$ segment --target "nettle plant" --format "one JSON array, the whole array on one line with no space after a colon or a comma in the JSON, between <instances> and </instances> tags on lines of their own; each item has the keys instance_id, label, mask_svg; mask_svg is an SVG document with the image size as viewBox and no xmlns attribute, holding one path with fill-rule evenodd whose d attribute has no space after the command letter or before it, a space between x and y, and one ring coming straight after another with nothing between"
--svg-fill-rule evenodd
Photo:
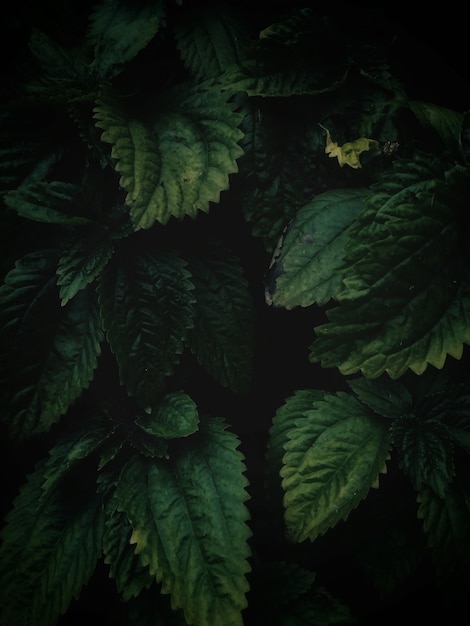
<instances>
[{"instance_id":1,"label":"nettle plant","mask_svg":"<svg viewBox=\"0 0 470 626\"><path fill-rule=\"evenodd\" d=\"M354 623L357 616L347 597L327 588L301 556L333 537L348 542L379 593L393 592L430 557L439 585L450 598L458 598L469 583L469 507L470 395L465 345L470 343L469 201L470 195L470 116L463 111L409 97L391 58L393 33L344 10L333 16L302 8L267 11L257 17L228 3L198 4L174 1L134 2L103 0L91 6L65 6L47 21L42 10L20 32L29 42L6 81L1 120L1 154L3 283L0 289L2 420L12 458L25 458L17 467L19 488L6 515L0 551L1 624L20 626L62 625L101 564L115 585L120 623L225 626L255 623L316 625ZM286 334L301 310L308 366L324 373L270 400L257 396L256 383L263 379L262 323L282 309ZM391 467L401 490L389 498L407 503L417 527L384 520L393 515L381 501L379 514L358 517L380 491ZM306 366L282 360L282 352L275 365L281 372ZM244 407L251 417L238 420L233 407Z\"/></svg>"}]
</instances>

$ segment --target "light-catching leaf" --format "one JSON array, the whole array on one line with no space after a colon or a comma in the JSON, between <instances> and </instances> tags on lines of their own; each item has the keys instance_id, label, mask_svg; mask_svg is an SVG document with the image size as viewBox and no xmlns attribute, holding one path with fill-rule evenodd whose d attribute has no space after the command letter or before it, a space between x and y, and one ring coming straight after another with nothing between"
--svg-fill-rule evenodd
<instances>
[{"instance_id":1,"label":"light-catching leaf","mask_svg":"<svg viewBox=\"0 0 470 626\"><path fill-rule=\"evenodd\" d=\"M152 413L141 416L136 419L136 424L146 433L167 439L185 437L192 434L197 431L199 423L199 416L196 404L184 391L170 393L164 397Z\"/></svg>"},{"instance_id":2,"label":"light-catching leaf","mask_svg":"<svg viewBox=\"0 0 470 626\"><path fill-rule=\"evenodd\" d=\"M194 327L190 336L190 349L196 356L199 362L216 381L238 393L247 393L251 382L253 352L254 346L254 304L239 259L218 242L208 242L207 253L187 258L195 288L196 310Z\"/></svg>"},{"instance_id":3,"label":"light-catching leaf","mask_svg":"<svg viewBox=\"0 0 470 626\"><path fill-rule=\"evenodd\" d=\"M158 402L166 382L188 341L189 333L194 323L194 305L193 286L184 260L173 250L141 255L132 252L126 257L126 250L119 257L115 255L102 274L98 288L102 319L110 346L116 357L119 367L121 381L143 409L151 408Z\"/></svg>"},{"instance_id":4,"label":"light-catching leaf","mask_svg":"<svg viewBox=\"0 0 470 626\"><path fill-rule=\"evenodd\" d=\"M377 486L379 473L386 471L385 463L389 455L390 442L387 424L383 422L351 394L339 392L335 394L325 394L324 399L315 402L315 406L295 422L295 428L290 429L288 435L290 440L285 446L284 466L281 471L287 530L293 541L301 542L307 539L313 540L334 526L338 521L346 519L351 511L365 498L371 487Z\"/></svg>"},{"instance_id":5,"label":"light-catching leaf","mask_svg":"<svg viewBox=\"0 0 470 626\"><path fill-rule=\"evenodd\" d=\"M368 378L377 377L386 372L395 380L409 369L421 375L429 363L439 369L443 367L447 354L461 359L464 344L470 344L470 278L468 270L468 258L464 252L468 236L467 199L470 194L470 178L468 172L457 166L445 172L443 162L418 152L412 160L395 160L393 168L374 187L366 209L358 216L355 227L350 232L344 275L345 290L336 295L340 305L327 311L330 322L315 329L317 337L311 348L311 361L320 361L324 367L337 366L344 375L360 371Z\"/></svg>"},{"instance_id":6,"label":"light-catching leaf","mask_svg":"<svg viewBox=\"0 0 470 626\"><path fill-rule=\"evenodd\" d=\"M180 218L188 215L194 218L199 210L207 213L211 202L219 202L221 191L229 188L229 175L238 172L237 158L241 156L242 150L238 144L242 134L238 127L242 118L235 110L235 104L228 101L228 97L215 89L185 86L165 96L165 110L155 112L156 123L152 126L131 117L125 111L116 97L109 94L101 99L95 109L96 125L103 130L102 140L112 145L112 156L116 162L116 170L121 174L120 183L127 193L126 199L135 230L150 228L157 221L165 225L172 216Z\"/></svg>"},{"instance_id":7,"label":"light-catching leaf","mask_svg":"<svg viewBox=\"0 0 470 626\"><path fill-rule=\"evenodd\" d=\"M238 440L219 419L206 420L197 434L179 441L169 460L149 460L137 456L129 460L121 474L117 490L121 510L126 512L133 528L132 543L136 543L136 552L162 585L162 592L171 594L173 608L183 608L187 622L205 626L220 624L227 626L243 626L241 612L246 606L247 581L245 576L250 569L247 559L251 553L247 541L251 534L247 524L249 515L244 503L247 499L245 471L242 454L237 450Z\"/></svg>"},{"instance_id":8,"label":"light-catching leaf","mask_svg":"<svg viewBox=\"0 0 470 626\"><path fill-rule=\"evenodd\" d=\"M55 626L61 614L65 612L73 598L78 599L81 587L89 581L101 553L104 517L101 501L93 490L72 482L50 492L48 496L43 498L44 464L40 462L22 487L7 518L7 523L3 531L0 552L0 623L18 626Z\"/></svg>"},{"instance_id":9,"label":"light-catching leaf","mask_svg":"<svg viewBox=\"0 0 470 626\"><path fill-rule=\"evenodd\" d=\"M3 357L1 371L1 381L3 397L3 417L13 438L24 439L48 430L68 409L88 385L93 376L103 336L95 293L85 288L65 307L60 307L58 290L55 276L57 256L55 251L43 250L25 256L16 263L15 267L7 276L4 284L0 289L1 323Z\"/></svg>"},{"instance_id":10,"label":"light-catching leaf","mask_svg":"<svg viewBox=\"0 0 470 626\"><path fill-rule=\"evenodd\" d=\"M300 209L288 227L279 252L271 267L266 280L273 305L291 309L297 306L307 307L313 304L323 305L336 296L343 288L343 264L349 227L363 208L365 201L370 194L369 190L359 189L341 189L323 193L315 197L313 201Z\"/></svg>"}]
</instances>

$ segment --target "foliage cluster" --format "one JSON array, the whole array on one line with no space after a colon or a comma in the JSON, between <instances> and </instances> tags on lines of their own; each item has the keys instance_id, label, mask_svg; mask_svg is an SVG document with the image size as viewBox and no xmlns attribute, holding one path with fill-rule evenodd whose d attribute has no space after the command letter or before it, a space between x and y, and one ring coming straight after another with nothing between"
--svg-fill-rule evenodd
<instances>
[{"instance_id":1,"label":"foliage cluster","mask_svg":"<svg viewBox=\"0 0 470 626\"><path fill-rule=\"evenodd\" d=\"M120 605L115 611L106 605L108 586L101 599L101 622L126 625L237 626L265 623L282 626L355 624L366 615L367 594L351 576L342 587L329 562L335 552L352 560L366 591L388 599L430 566L447 607L458 604L470 582L470 396L467 346L470 342L469 200L470 196L470 116L466 103L435 101L400 76L409 61L400 29L374 12L274 5L259 14L235 2L97 0L93 3L57 2L10 19L17 46L5 79L0 124L2 279L0 302L2 426L16 474L0 546L0 619L2 626L66 626L101 572L109 576Z\"/></svg>"}]
</instances>

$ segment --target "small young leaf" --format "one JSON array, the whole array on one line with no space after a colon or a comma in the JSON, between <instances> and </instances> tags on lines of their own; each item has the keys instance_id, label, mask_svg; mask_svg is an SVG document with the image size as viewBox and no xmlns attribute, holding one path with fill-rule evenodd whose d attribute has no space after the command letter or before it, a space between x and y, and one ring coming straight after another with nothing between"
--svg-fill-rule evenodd
<instances>
[{"instance_id":1,"label":"small young leaf","mask_svg":"<svg viewBox=\"0 0 470 626\"><path fill-rule=\"evenodd\" d=\"M187 394L181 391L167 394L155 408L152 414L140 416L136 420L136 424L146 433L167 439L185 437L194 433L198 429L199 417L196 404Z\"/></svg>"}]
</instances>

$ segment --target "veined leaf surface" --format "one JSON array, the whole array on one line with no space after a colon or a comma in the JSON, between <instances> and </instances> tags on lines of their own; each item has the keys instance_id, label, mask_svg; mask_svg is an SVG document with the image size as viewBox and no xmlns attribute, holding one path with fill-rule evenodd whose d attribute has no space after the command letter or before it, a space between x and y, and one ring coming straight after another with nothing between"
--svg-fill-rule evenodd
<instances>
[{"instance_id":1,"label":"veined leaf surface","mask_svg":"<svg viewBox=\"0 0 470 626\"><path fill-rule=\"evenodd\" d=\"M299 210L288 227L279 254L270 270L274 278L271 293L273 305L291 309L297 306L307 307L313 304L324 305L343 288L343 276L342 265L344 261L345 244L348 238L348 229L364 206L364 201L371 192L363 189L341 189L323 193L315 197L313 201Z\"/></svg>"},{"instance_id":2,"label":"veined leaf surface","mask_svg":"<svg viewBox=\"0 0 470 626\"><path fill-rule=\"evenodd\" d=\"M245 576L250 569L247 559L251 553L247 541L251 533L246 523L249 515L244 503L248 497L245 488L247 484L242 454L237 450L238 440L219 419L206 420L198 433L181 441L168 461L146 459L135 456L123 469L117 489L121 509L126 512L133 528L132 540L143 562L162 584L162 592L171 594L173 608L183 608L187 622L203 626L222 624L226 626L243 626L241 612L246 606L245 594L249 588Z\"/></svg>"},{"instance_id":3,"label":"veined leaf surface","mask_svg":"<svg viewBox=\"0 0 470 626\"><path fill-rule=\"evenodd\" d=\"M228 102L228 97L217 90L185 86L166 96L175 104L171 112L166 109L156 115L157 121L153 126L132 118L123 110L116 98L109 95L101 100L95 110L96 125L103 129L102 140L112 144L112 156L116 161L116 169L121 175L120 183L127 193L126 199L135 230L150 228L157 221L165 225L172 216L181 218L187 215L195 218L198 210L208 212L210 202L219 202L221 191L229 188L229 175L238 172L237 159L243 154L238 142L243 135L238 127L241 121L241 115L235 112L235 104Z\"/></svg>"},{"instance_id":4,"label":"veined leaf surface","mask_svg":"<svg viewBox=\"0 0 470 626\"><path fill-rule=\"evenodd\" d=\"M2 344L4 355L1 371L4 405L3 418L7 423L13 437L23 439L48 430L66 411L88 385L93 376L103 337L96 298L93 291L84 288L67 307L60 307L55 275L57 256L55 251L44 250L29 254L18 261L14 269L7 275L5 283L0 289Z\"/></svg>"},{"instance_id":5,"label":"veined leaf surface","mask_svg":"<svg viewBox=\"0 0 470 626\"><path fill-rule=\"evenodd\" d=\"M393 169L375 186L367 208L358 216L356 228L351 233L344 274L345 289L337 295L339 306L328 310L329 323L315 328L317 338L311 348L311 361L320 361L324 367L337 366L344 375L360 371L368 378L377 377L386 372L394 379L400 377L408 368L421 375L429 363L439 369L443 367L447 354L461 359L464 344L470 344L470 281L467 256L464 252L468 235L467 200L470 195L470 179L467 171L457 166L444 172L441 162L419 152L412 161L396 161Z\"/></svg>"},{"instance_id":6,"label":"veined leaf surface","mask_svg":"<svg viewBox=\"0 0 470 626\"><path fill-rule=\"evenodd\" d=\"M209 254L189 257L188 262L195 288L196 307L195 324L190 336L190 347L200 363L215 380L236 392L244 393L248 391L251 381L254 340L254 306L239 259L226 251L224 247L212 241L208 246Z\"/></svg>"},{"instance_id":7,"label":"veined leaf surface","mask_svg":"<svg viewBox=\"0 0 470 626\"><path fill-rule=\"evenodd\" d=\"M308 538L312 541L332 527L341 519L345 520L351 512L367 494L372 486L377 486L379 473L386 471L385 463L389 455L389 441L388 426L375 416L350 393L326 394L323 400L316 401L314 408L306 412L295 423L295 428L290 429L288 435L290 440L285 446L284 466L281 472L287 530L294 541L301 542Z\"/></svg>"},{"instance_id":8,"label":"veined leaf surface","mask_svg":"<svg viewBox=\"0 0 470 626\"><path fill-rule=\"evenodd\" d=\"M164 388L166 377L170 375L188 341L189 332L194 324L194 305L193 286L184 260L173 250L153 254L140 255L133 253L128 259L122 254L115 256L102 273L98 288L102 319L111 348L117 359L122 383L143 409L154 406Z\"/></svg>"}]
</instances>

